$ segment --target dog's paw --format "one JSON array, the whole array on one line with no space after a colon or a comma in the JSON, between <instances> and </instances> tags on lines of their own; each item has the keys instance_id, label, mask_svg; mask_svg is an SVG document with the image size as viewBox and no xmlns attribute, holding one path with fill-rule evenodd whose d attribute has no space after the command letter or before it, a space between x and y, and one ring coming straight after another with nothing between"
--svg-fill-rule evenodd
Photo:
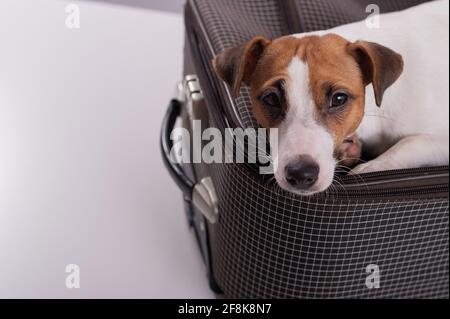
<instances>
[{"instance_id":1,"label":"dog's paw","mask_svg":"<svg viewBox=\"0 0 450 319\"><path fill-rule=\"evenodd\" d=\"M337 157L339 165L350 168L351 167L355 167L360 161L362 150L362 143L355 133L354 135L346 138L337 151Z\"/></svg>"},{"instance_id":2,"label":"dog's paw","mask_svg":"<svg viewBox=\"0 0 450 319\"><path fill-rule=\"evenodd\" d=\"M368 173L385 170L385 168L376 161L369 161L369 162L356 166L356 167L348 173L351 175L356 175Z\"/></svg>"}]
</instances>

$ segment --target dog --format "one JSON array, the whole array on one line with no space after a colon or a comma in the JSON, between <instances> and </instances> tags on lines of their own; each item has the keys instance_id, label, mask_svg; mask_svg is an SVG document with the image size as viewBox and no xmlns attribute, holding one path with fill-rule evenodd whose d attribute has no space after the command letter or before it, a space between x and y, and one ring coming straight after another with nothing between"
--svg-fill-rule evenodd
<instances>
[{"instance_id":1,"label":"dog","mask_svg":"<svg viewBox=\"0 0 450 319\"><path fill-rule=\"evenodd\" d=\"M342 26L329 30L289 36L271 40L257 36L244 45L226 50L214 58L213 65L218 76L229 85L233 94L237 96L243 83L250 88L253 114L260 126L267 128L278 128L278 153L273 156L278 165L275 175L276 181L283 189L301 195L310 195L325 191L333 181L340 150L349 146L346 141L355 135L374 159L354 168L352 174L430 166L449 165L449 33L448 0L438 0L397 12L380 15L380 28L369 29L363 21Z\"/></svg>"}]
</instances>

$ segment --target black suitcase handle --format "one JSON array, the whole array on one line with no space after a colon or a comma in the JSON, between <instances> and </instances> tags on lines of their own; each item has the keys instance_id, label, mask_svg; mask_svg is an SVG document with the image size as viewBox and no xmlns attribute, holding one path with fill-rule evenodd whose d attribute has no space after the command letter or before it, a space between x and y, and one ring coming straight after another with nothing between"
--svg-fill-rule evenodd
<instances>
[{"instance_id":1,"label":"black suitcase handle","mask_svg":"<svg viewBox=\"0 0 450 319\"><path fill-rule=\"evenodd\" d=\"M192 195L195 184L184 172L180 164L173 162L170 158L170 152L172 148L173 144L170 136L173 129L176 121L179 117L181 112L181 103L174 99L171 100L167 111L163 120L161 131L161 151L164 163L170 174L172 178L179 187L183 193L185 200L192 201Z\"/></svg>"},{"instance_id":2,"label":"black suitcase handle","mask_svg":"<svg viewBox=\"0 0 450 319\"><path fill-rule=\"evenodd\" d=\"M202 232L201 228L200 224L207 221L202 214L196 214L197 217L194 216L192 207L193 203L193 193L195 184L184 172L180 164L173 162L170 158L170 151L173 145L170 135L175 126L176 120L180 117L182 105L178 100L173 99L170 103L167 111L164 117L161 130L160 143L163 161L171 176L180 189L182 190L187 211L189 225L194 228L197 240L203 257L208 270L208 277L210 286L213 291L218 294L224 293L218 285L212 273L212 268L210 258L210 249L208 237L208 229L206 226Z\"/></svg>"}]
</instances>

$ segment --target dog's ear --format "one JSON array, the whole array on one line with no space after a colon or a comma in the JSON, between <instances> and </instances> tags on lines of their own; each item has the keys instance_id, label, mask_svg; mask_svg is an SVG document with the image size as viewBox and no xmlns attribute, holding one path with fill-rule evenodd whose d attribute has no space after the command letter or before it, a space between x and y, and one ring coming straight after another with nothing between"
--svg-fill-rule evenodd
<instances>
[{"instance_id":1,"label":"dog's ear","mask_svg":"<svg viewBox=\"0 0 450 319\"><path fill-rule=\"evenodd\" d=\"M356 60L360 67L363 74L364 80L366 85L372 83L374 90L376 103L379 107L381 106L384 93L400 76L403 70L404 64L402 56L394 51L386 47L376 43L360 41L348 44L348 51Z\"/></svg>"},{"instance_id":2,"label":"dog's ear","mask_svg":"<svg viewBox=\"0 0 450 319\"><path fill-rule=\"evenodd\" d=\"M235 97L238 97L242 83L249 84L250 79L263 52L270 43L270 41L263 37L256 37L244 45L225 50L225 51L215 57L213 61L214 69L218 76L230 86Z\"/></svg>"}]
</instances>

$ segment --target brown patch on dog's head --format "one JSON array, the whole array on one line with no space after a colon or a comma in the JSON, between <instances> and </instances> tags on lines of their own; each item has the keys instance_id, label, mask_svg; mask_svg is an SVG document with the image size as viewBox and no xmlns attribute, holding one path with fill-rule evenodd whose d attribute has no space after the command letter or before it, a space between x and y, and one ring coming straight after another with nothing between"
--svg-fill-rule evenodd
<instances>
[{"instance_id":1,"label":"brown patch on dog's head","mask_svg":"<svg viewBox=\"0 0 450 319\"><path fill-rule=\"evenodd\" d=\"M316 116L317 120L325 126L333 135L336 148L340 146L345 138L356 131L364 115L365 93L365 85L362 80L362 73L356 61L347 51L348 41L338 35L331 34L320 37L313 37L306 48L305 61L309 67L310 89L317 109ZM345 107L333 109L330 105L333 96L340 92L348 97L347 105Z\"/></svg>"},{"instance_id":2,"label":"brown patch on dog's head","mask_svg":"<svg viewBox=\"0 0 450 319\"><path fill-rule=\"evenodd\" d=\"M213 63L214 68L218 76L229 85L234 96L238 96L241 86L243 83L250 87L253 101L252 106L254 115L260 125L267 128L271 127L275 127L281 118L277 117L261 105L260 96L265 89L273 88L280 91L282 83L287 77L286 70L290 62L299 49L298 39L291 37L285 37L271 41L261 37L256 37L246 44L226 50L214 58ZM286 110L287 106L285 102L283 106Z\"/></svg>"},{"instance_id":3,"label":"brown patch on dog's head","mask_svg":"<svg viewBox=\"0 0 450 319\"><path fill-rule=\"evenodd\" d=\"M229 49L218 55L214 58L213 63L214 68L219 77L230 86L235 97L238 96L242 83L249 85L251 76L259 60L265 49L271 42L263 37L255 37L249 42L243 45Z\"/></svg>"},{"instance_id":4,"label":"brown patch on dog's head","mask_svg":"<svg viewBox=\"0 0 450 319\"><path fill-rule=\"evenodd\" d=\"M348 51L355 59L358 62L363 73L365 85L372 83L374 89L377 106L381 106L383 97L385 90L391 86L400 76L403 71L404 63L402 56L390 49L376 43L362 41L358 41L348 45Z\"/></svg>"},{"instance_id":5,"label":"brown patch on dog's head","mask_svg":"<svg viewBox=\"0 0 450 319\"><path fill-rule=\"evenodd\" d=\"M399 77L403 69L403 61L400 55L387 48L375 43L360 41L352 43L334 33L322 36L307 36L300 38L288 36L271 41L258 36L245 45L227 50L214 59L214 67L220 78L230 85L236 97L243 82L251 88L252 104L254 116L262 127L277 127L284 118L290 106L286 96L286 89L296 89L289 86L290 80L288 73L288 68L293 59L297 57L308 65L310 93L316 107L316 120L324 125L333 136L336 149L341 145L345 138L356 131L364 116L365 88L368 84L373 84L377 105L381 105L383 94ZM333 109L330 105L337 94L343 94L348 97L344 107Z\"/></svg>"}]
</instances>

